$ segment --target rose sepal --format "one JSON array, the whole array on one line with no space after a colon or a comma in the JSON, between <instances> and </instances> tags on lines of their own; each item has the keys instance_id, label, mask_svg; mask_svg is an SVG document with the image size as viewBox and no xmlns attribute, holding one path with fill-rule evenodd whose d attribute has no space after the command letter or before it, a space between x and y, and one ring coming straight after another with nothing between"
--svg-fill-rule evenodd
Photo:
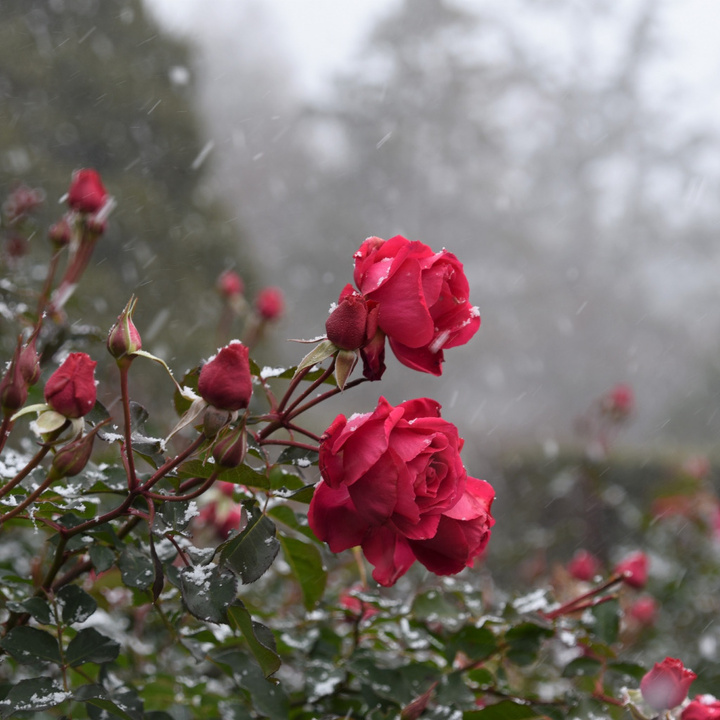
<instances>
[{"instance_id":1,"label":"rose sepal","mask_svg":"<svg viewBox=\"0 0 720 720\"><path fill-rule=\"evenodd\" d=\"M304 357L297 367L293 377L296 377L301 371L311 367L320 363L329 357L335 354L339 349L332 343L326 339L321 342L311 351Z\"/></svg>"},{"instance_id":2,"label":"rose sepal","mask_svg":"<svg viewBox=\"0 0 720 720\"><path fill-rule=\"evenodd\" d=\"M335 376L337 384L340 390L344 390L345 385L348 379L356 365L358 360L358 352L353 350L339 350L336 357L335 366Z\"/></svg>"}]
</instances>

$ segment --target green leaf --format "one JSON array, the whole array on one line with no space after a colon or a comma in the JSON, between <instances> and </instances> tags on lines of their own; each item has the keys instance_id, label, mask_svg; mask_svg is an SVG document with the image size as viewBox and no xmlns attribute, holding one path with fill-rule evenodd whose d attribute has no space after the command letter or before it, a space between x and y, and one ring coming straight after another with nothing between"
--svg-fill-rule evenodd
<instances>
[{"instance_id":1,"label":"green leaf","mask_svg":"<svg viewBox=\"0 0 720 720\"><path fill-rule=\"evenodd\" d=\"M308 525L306 520L306 516L302 514L301 521L291 507L284 505L278 505L268 510L268 514L288 527L303 535L317 544L322 545Z\"/></svg>"},{"instance_id":2,"label":"green leaf","mask_svg":"<svg viewBox=\"0 0 720 720\"><path fill-rule=\"evenodd\" d=\"M87 662L91 662L99 664L115 660L119 654L120 646L117 642L101 634L93 628L86 628L79 631L69 644L66 651L66 660L71 666L75 667Z\"/></svg>"},{"instance_id":3,"label":"green leaf","mask_svg":"<svg viewBox=\"0 0 720 720\"><path fill-rule=\"evenodd\" d=\"M39 622L43 624L54 624L55 622L50 606L43 598L37 597L31 597L21 602L7 602L8 609L16 613L28 613Z\"/></svg>"},{"instance_id":4,"label":"green leaf","mask_svg":"<svg viewBox=\"0 0 720 720\"><path fill-rule=\"evenodd\" d=\"M615 599L596 606L590 610L595 619L593 627L595 636L608 645L613 644L617 640L620 622L618 601Z\"/></svg>"},{"instance_id":5,"label":"green leaf","mask_svg":"<svg viewBox=\"0 0 720 720\"><path fill-rule=\"evenodd\" d=\"M48 632L35 628L24 626L12 628L0 642L0 646L19 662L24 663L35 663L39 661L61 663L60 653L57 639Z\"/></svg>"},{"instance_id":6,"label":"green leaf","mask_svg":"<svg viewBox=\"0 0 720 720\"><path fill-rule=\"evenodd\" d=\"M236 578L213 564L182 568L180 573L181 589L184 602L189 612L199 619L215 623L227 623L227 608L234 600L237 593L237 585Z\"/></svg>"},{"instance_id":7,"label":"green leaf","mask_svg":"<svg viewBox=\"0 0 720 720\"><path fill-rule=\"evenodd\" d=\"M258 488L266 490L270 488L270 483L266 475L255 470L247 465L243 464L236 468L224 470L221 477L222 481ZM181 465L178 469L178 475L182 478L208 478L217 468L216 464L195 459L187 462Z\"/></svg>"},{"instance_id":8,"label":"green leaf","mask_svg":"<svg viewBox=\"0 0 720 720\"><path fill-rule=\"evenodd\" d=\"M276 651L275 640L270 630L265 626L253 620L244 605L238 600L227 610L230 623L235 629L241 632L254 656L266 677L270 676L277 671L281 664L280 658Z\"/></svg>"},{"instance_id":9,"label":"green leaf","mask_svg":"<svg viewBox=\"0 0 720 720\"><path fill-rule=\"evenodd\" d=\"M149 416L149 414L145 407L134 401L130 401L129 405L130 411L131 431L133 434L142 430Z\"/></svg>"},{"instance_id":10,"label":"green leaf","mask_svg":"<svg viewBox=\"0 0 720 720\"><path fill-rule=\"evenodd\" d=\"M449 637L446 644L446 657L451 661L458 652L462 652L473 662L485 659L493 654L498 648L497 639L492 631L485 627L476 627L469 625Z\"/></svg>"},{"instance_id":11,"label":"green leaf","mask_svg":"<svg viewBox=\"0 0 720 720\"><path fill-rule=\"evenodd\" d=\"M68 585L63 587L58 591L56 596L62 608L62 619L64 623L69 625L83 622L93 614L97 608L97 602L91 596L76 585Z\"/></svg>"},{"instance_id":12,"label":"green leaf","mask_svg":"<svg viewBox=\"0 0 720 720\"><path fill-rule=\"evenodd\" d=\"M318 451L289 446L282 451L277 461L278 464L290 464L300 468L307 468L318 463L319 454Z\"/></svg>"},{"instance_id":13,"label":"green leaf","mask_svg":"<svg viewBox=\"0 0 720 720\"><path fill-rule=\"evenodd\" d=\"M95 569L99 574L111 568L115 561L115 553L108 547L96 544L89 547L89 553L91 561Z\"/></svg>"},{"instance_id":14,"label":"green leaf","mask_svg":"<svg viewBox=\"0 0 720 720\"><path fill-rule=\"evenodd\" d=\"M541 717L538 712L528 705L524 705L507 700L498 703L477 711L468 711L463 714L463 720L527 720Z\"/></svg>"},{"instance_id":15,"label":"green leaf","mask_svg":"<svg viewBox=\"0 0 720 720\"><path fill-rule=\"evenodd\" d=\"M530 664L536 660L541 641L546 638L553 636L554 632L552 629L540 626L530 622L526 622L510 628L505 635L505 639L508 645L507 658L512 662L521 666Z\"/></svg>"},{"instance_id":16,"label":"green leaf","mask_svg":"<svg viewBox=\"0 0 720 720\"><path fill-rule=\"evenodd\" d=\"M279 551L280 545L276 537L276 529L274 524L267 515L260 512L256 505L246 505L248 512L248 524L241 533L220 546L220 562L226 565L241 577L243 584L252 583L261 577L269 568L272 564Z\"/></svg>"},{"instance_id":17,"label":"green leaf","mask_svg":"<svg viewBox=\"0 0 720 720\"><path fill-rule=\"evenodd\" d=\"M0 702L0 719L8 718L18 712L36 712L57 706L71 697L71 693L65 692L49 678L45 677L20 680L10 691L5 699Z\"/></svg>"},{"instance_id":18,"label":"green leaf","mask_svg":"<svg viewBox=\"0 0 720 720\"><path fill-rule=\"evenodd\" d=\"M608 670L630 677L637 681L641 680L647 671L643 666L634 663L624 662L614 662L608 664Z\"/></svg>"},{"instance_id":19,"label":"green leaf","mask_svg":"<svg viewBox=\"0 0 720 720\"><path fill-rule=\"evenodd\" d=\"M74 701L81 702L107 712L111 713L124 720L138 720L138 715L129 708L114 701L109 699L105 690L100 686L95 684L83 685L74 692Z\"/></svg>"},{"instance_id":20,"label":"green leaf","mask_svg":"<svg viewBox=\"0 0 720 720\"><path fill-rule=\"evenodd\" d=\"M579 657L569 663L563 670L562 676L567 677L586 676L591 677L597 674L603 667L602 663L594 659L586 657Z\"/></svg>"},{"instance_id":21,"label":"green leaf","mask_svg":"<svg viewBox=\"0 0 720 720\"><path fill-rule=\"evenodd\" d=\"M317 547L294 538L280 535L279 539L282 546L285 557L301 587L304 605L307 610L313 609L324 593L328 574L323 566L321 555Z\"/></svg>"},{"instance_id":22,"label":"green leaf","mask_svg":"<svg viewBox=\"0 0 720 720\"><path fill-rule=\"evenodd\" d=\"M147 589L153 582L155 575L152 561L144 554L132 545L128 545L124 549L119 558L118 563L120 570L123 583L129 587L140 589Z\"/></svg>"}]
</instances>

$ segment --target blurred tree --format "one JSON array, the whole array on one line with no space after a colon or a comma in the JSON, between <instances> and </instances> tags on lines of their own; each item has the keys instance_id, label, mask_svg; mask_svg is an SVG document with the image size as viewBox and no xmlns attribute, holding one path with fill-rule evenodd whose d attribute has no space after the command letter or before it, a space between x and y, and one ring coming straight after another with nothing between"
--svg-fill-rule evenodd
<instances>
[{"instance_id":1,"label":"blurred tree","mask_svg":"<svg viewBox=\"0 0 720 720\"><path fill-rule=\"evenodd\" d=\"M94 304L82 309L84 321L108 328L132 292L140 296L136 321L149 347L162 352L163 338L173 337L172 346L186 363L193 364L214 349L210 314L218 309L213 282L220 271L244 258L236 224L218 204L203 179L204 161L212 147L203 145L193 106L193 81L187 45L163 36L147 16L139 0L3 0L0 11L0 189L5 195L16 180L45 188L48 199L44 220L52 223L63 210L55 202L66 192L73 168L94 166L118 203L105 238L98 245L93 262L83 281ZM248 263L244 261L241 273L249 275Z\"/></svg>"}]
</instances>

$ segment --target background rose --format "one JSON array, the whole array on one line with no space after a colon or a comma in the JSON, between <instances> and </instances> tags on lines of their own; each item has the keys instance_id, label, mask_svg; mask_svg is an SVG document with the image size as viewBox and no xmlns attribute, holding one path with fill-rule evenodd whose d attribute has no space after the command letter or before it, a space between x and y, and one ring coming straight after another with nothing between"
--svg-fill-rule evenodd
<instances>
[{"instance_id":1,"label":"background rose","mask_svg":"<svg viewBox=\"0 0 720 720\"><path fill-rule=\"evenodd\" d=\"M468 282L461 263L453 254L443 250L437 253L423 243L396 236L386 241L375 237L367 239L355 254L354 279L357 287L364 296L379 303L378 326L387 335L394 353L403 364L417 370L437 375L442 374L443 349L465 344L480 327L480 316L478 310L470 304Z\"/></svg>"},{"instance_id":2,"label":"background rose","mask_svg":"<svg viewBox=\"0 0 720 720\"><path fill-rule=\"evenodd\" d=\"M373 577L382 585L391 586L417 560L434 573L441 575L455 574L471 564L487 545L493 520L489 511L495 492L486 481L468 477L459 454L463 444L455 426L441 418L439 403L426 398L409 401L394 407L381 397L375 412L347 418L340 414L324 435L320 448L320 465L323 479L315 490L308 517L311 528L336 553L361 544L366 557L375 567Z\"/></svg>"}]
</instances>

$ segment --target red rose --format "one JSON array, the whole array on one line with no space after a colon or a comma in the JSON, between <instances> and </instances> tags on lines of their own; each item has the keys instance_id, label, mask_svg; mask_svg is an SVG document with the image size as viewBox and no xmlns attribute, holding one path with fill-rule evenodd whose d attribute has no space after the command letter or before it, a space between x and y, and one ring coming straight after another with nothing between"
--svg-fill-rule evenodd
<instances>
[{"instance_id":1,"label":"red rose","mask_svg":"<svg viewBox=\"0 0 720 720\"><path fill-rule=\"evenodd\" d=\"M596 557L587 551L582 549L577 551L567 566L568 572L575 578L582 581L591 581L598 573L600 568L600 564Z\"/></svg>"},{"instance_id":2,"label":"red rose","mask_svg":"<svg viewBox=\"0 0 720 720\"><path fill-rule=\"evenodd\" d=\"M68 204L73 210L83 213L94 213L101 209L108 199L108 194L101 181L99 174L94 169L83 169L74 171L68 195Z\"/></svg>"},{"instance_id":3,"label":"red rose","mask_svg":"<svg viewBox=\"0 0 720 720\"><path fill-rule=\"evenodd\" d=\"M221 350L202 367L198 381L198 391L202 398L211 405L221 410L236 411L247 407L252 393L252 382L249 364L249 352L247 347L238 341L234 341Z\"/></svg>"},{"instance_id":4,"label":"red rose","mask_svg":"<svg viewBox=\"0 0 720 720\"><path fill-rule=\"evenodd\" d=\"M695 673L684 667L682 662L678 659L667 657L660 663L656 663L652 669L641 679L640 688L642 695L646 703L655 710L660 711L673 708L681 704L687 696L690 685L697 677Z\"/></svg>"},{"instance_id":5,"label":"red rose","mask_svg":"<svg viewBox=\"0 0 720 720\"><path fill-rule=\"evenodd\" d=\"M649 563L646 555L641 550L630 555L615 567L615 573L619 573L623 575L623 579L626 584L637 589L641 589L646 585L648 577L648 567Z\"/></svg>"},{"instance_id":6,"label":"red rose","mask_svg":"<svg viewBox=\"0 0 720 720\"><path fill-rule=\"evenodd\" d=\"M720 701L710 695L695 696L697 697L682 711L681 720L720 720Z\"/></svg>"},{"instance_id":7,"label":"red rose","mask_svg":"<svg viewBox=\"0 0 720 720\"><path fill-rule=\"evenodd\" d=\"M368 299L379 303L378 326L388 337L392 348L400 362L414 369L437 375L442 374L443 349L465 344L480 327L479 311L468 302L469 286L461 264L454 255L443 250L437 253L421 242L408 240L400 235L385 241L377 237L368 238L354 255L355 262L354 279L359 291Z\"/></svg>"},{"instance_id":8,"label":"red rose","mask_svg":"<svg viewBox=\"0 0 720 720\"><path fill-rule=\"evenodd\" d=\"M377 330L377 303L367 301L362 295L353 290L352 286L348 284L341 293L337 305L326 320L326 328L327 338L337 347L346 350L355 350L364 346L374 338Z\"/></svg>"},{"instance_id":9,"label":"red rose","mask_svg":"<svg viewBox=\"0 0 720 720\"><path fill-rule=\"evenodd\" d=\"M266 287L259 292L255 300L255 308L257 312L264 320L269 321L279 319L284 310L284 297L282 292L279 288L273 287Z\"/></svg>"},{"instance_id":10,"label":"red rose","mask_svg":"<svg viewBox=\"0 0 720 720\"><path fill-rule=\"evenodd\" d=\"M360 544L366 557L376 567L372 575L381 585L390 586L417 560L437 575L454 574L473 564L473 560L485 549L494 521L489 512L495 491L485 481L468 477L460 457L463 442L454 425L440 418L440 404L426 398L408 401L394 407L381 397L375 412L347 418L340 414L324 434L320 447L320 467L323 478L317 487L309 509L308 521L315 534L336 553Z\"/></svg>"},{"instance_id":11,"label":"red rose","mask_svg":"<svg viewBox=\"0 0 720 720\"><path fill-rule=\"evenodd\" d=\"M44 391L45 400L51 409L68 418L77 418L82 417L91 411L96 401L96 388L94 376L94 370L97 364L86 353L71 353L63 363L51 376L46 383Z\"/></svg>"}]
</instances>

